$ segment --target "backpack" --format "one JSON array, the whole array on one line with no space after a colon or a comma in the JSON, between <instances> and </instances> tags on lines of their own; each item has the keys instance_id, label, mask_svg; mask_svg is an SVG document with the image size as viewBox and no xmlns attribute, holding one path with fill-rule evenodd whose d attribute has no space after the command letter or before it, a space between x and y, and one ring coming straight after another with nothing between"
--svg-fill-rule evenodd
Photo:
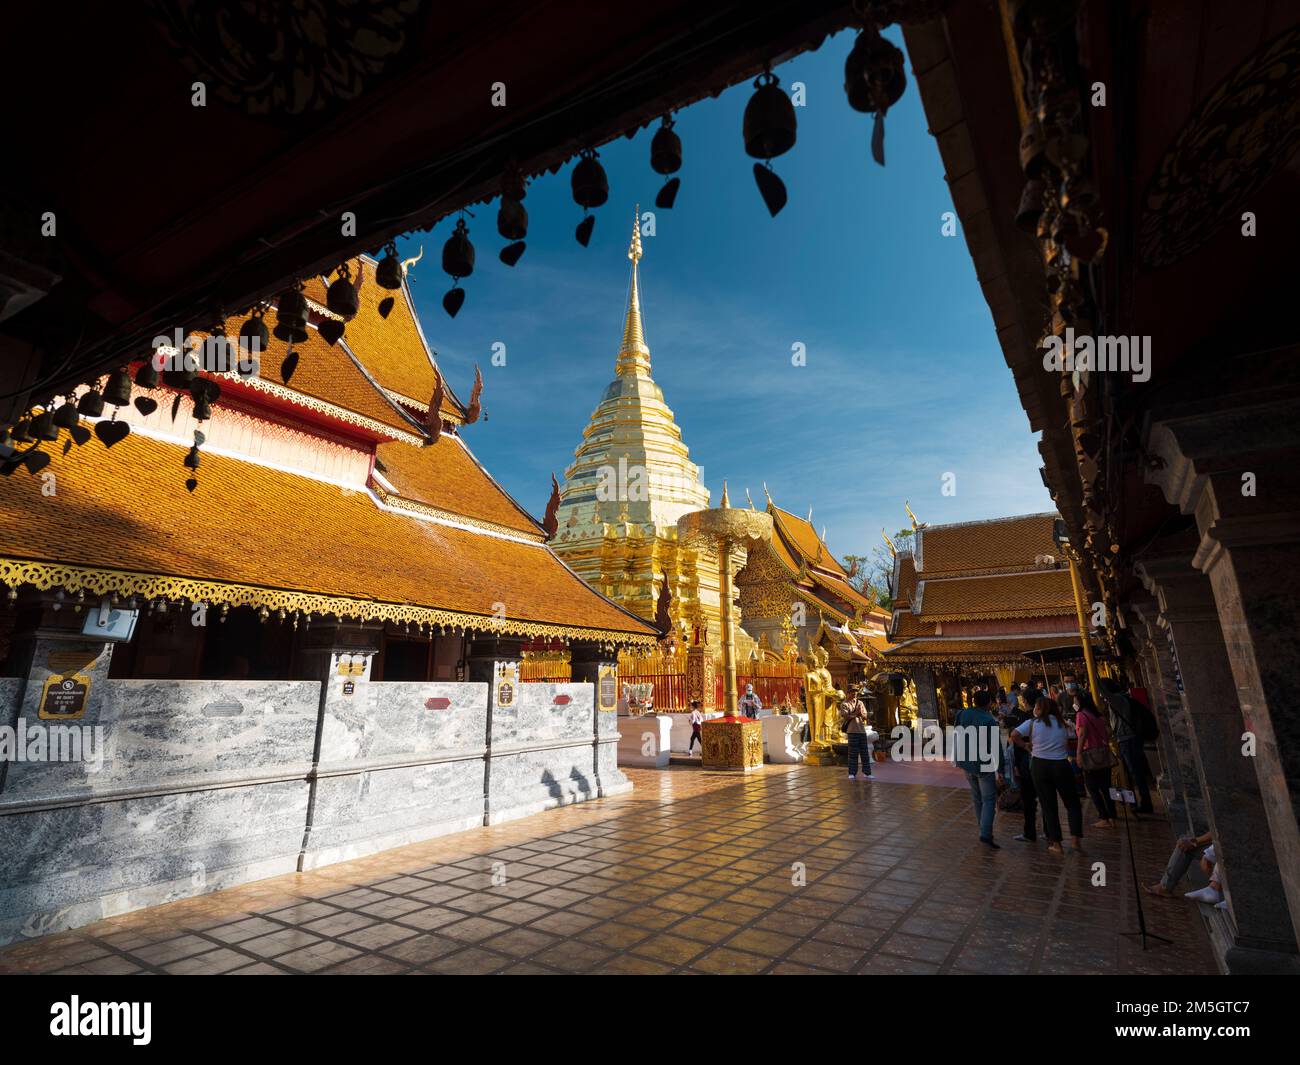
<instances>
[{"instance_id":1,"label":"backpack","mask_svg":"<svg viewBox=\"0 0 1300 1065\"><path fill-rule=\"evenodd\" d=\"M1155 718L1150 709L1141 701L1119 692L1112 692L1108 698L1122 701L1123 709L1118 712L1118 716L1122 717L1143 742L1152 742L1159 738L1159 729Z\"/></svg>"}]
</instances>

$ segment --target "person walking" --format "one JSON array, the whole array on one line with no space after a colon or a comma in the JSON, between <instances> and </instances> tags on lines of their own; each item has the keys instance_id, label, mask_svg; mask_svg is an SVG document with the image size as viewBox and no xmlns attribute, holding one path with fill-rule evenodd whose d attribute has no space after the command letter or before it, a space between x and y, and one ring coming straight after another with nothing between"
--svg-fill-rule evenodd
<instances>
[{"instance_id":1,"label":"person walking","mask_svg":"<svg viewBox=\"0 0 1300 1065\"><path fill-rule=\"evenodd\" d=\"M868 734L870 730L866 706L859 697L858 685L850 685L848 695L839 705L841 731L846 734L848 745L848 779L870 780L872 776L870 743ZM856 768L860 762L860 771Z\"/></svg>"},{"instance_id":2,"label":"person walking","mask_svg":"<svg viewBox=\"0 0 1300 1065\"><path fill-rule=\"evenodd\" d=\"M972 802L979 830L979 841L992 849L1000 849L992 836L998 789L1004 782L1004 770L1000 734L996 718L989 712L990 694L985 689L973 692L973 706L961 709L956 716L957 735L961 743L956 764L965 773L972 797Z\"/></svg>"},{"instance_id":3,"label":"person walking","mask_svg":"<svg viewBox=\"0 0 1300 1065\"><path fill-rule=\"evenodd\" d=\"M1077 689L1073 694L1076 710L1077 757L1084 776L1087 789L1100 818L1093 827L1110 828L1115 827L1116 810L1110 794L1111 772L1118 761L1110 748L1110 733L1108 725L1098 711L1090 693Z\"/></svg>"},{"instance_id":4,"label":"person walking","mask_svg":"<svg viewBox=\"0 0 1300 1065\"><path fill-rule=\"evenodd\" d=\"M1073 850L1082 850L1082 809L1068 757L1070 731L1064 721L1057 703L1050 698L1040 697L1034 705L1033 717L1018 726L1012 733L1013 742L1022 745L1028 744L1031 753L1030 772L1042 809L1044 832L1048 839L1048 851L1062 852L1062 836L1057 799L1066 807Z\"/></svg>"},{"instance_id":5,"label":"person walking","mask_svg":"<svg viewBox=\"0 0 1300 1065\"><path fill-rule=\"evenodd\" d=\"M689 722L692 730L687 753L691 753L696 743L700 742L702 750L702 740L701 729L704 718L702 713L700 700L690 700L690 707Z\"/></svg>"},{"instance_id":6,"label":"person walking","mask_svg":"<svg viewBox=\"0 0 1300 1065\"><path fill-rule=\"evenodd\" d=\"M1101 679L1103 697L1109 708L1111 728L1138 802L1137 814L1149 814L1154 812L1148 782L1150 771L1144 748L1144 744L1136 712L1113 678L1105 677Z\"/></svg>"}]
</instances>

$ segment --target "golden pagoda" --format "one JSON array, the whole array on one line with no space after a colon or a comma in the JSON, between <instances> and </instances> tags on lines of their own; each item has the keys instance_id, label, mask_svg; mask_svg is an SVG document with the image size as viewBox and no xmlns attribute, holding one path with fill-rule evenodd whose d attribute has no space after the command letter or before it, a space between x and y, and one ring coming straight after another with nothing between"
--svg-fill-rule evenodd
<instances>
[{"instance_id":1,"label":"golden pagoda","mask_svg":"<svg viewBox=\"0 0 1300 1065\"><path fill-rule=\"evenodd\" d=\"M552 548L589 585L642 617L653 620L666 573L671 597L670 616L676 630L690 642L698 635L716 649L721 645L718 561L707 549L678 544L677 523L684 514L708 508L710 497L659 385L652 378L650 352L645 337L640 298L639 261L644 257L637 210L628 255L631 265L623 332L616 360L615 377L605 390L584 431L573 462L565 471ZM743 563L744 551L737 553L737 566Z\"/></svg>"}]
</instances>

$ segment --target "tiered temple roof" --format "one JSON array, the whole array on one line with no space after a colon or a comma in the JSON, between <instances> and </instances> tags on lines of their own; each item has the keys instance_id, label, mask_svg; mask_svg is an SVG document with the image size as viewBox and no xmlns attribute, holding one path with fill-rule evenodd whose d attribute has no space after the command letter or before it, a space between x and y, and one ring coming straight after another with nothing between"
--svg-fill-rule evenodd
<instances>
[{"instance_id":1,"label":"tiered temple roof","mask_svg":"<svg viewBox=\"0 0 1300 1065\"><path fill-rule=\"evenodd\" d=\"M1023 653L1076 644L1079 639L1071 579L1063 559L1059 559L1052 535L1054 512L980 521L916 528L914 552L896 555L893 580L894 606L888 635L897 643L885 656L897 664L946 665L1022 663Z\"/></svg>"},{"instance_id":2,"label":"tiered temple roof","mask_svg":"<svg viewBox=\"0 0 1300 1065\"><path fill-rule=\"evenodd\" d=\"M94 436L47 466L55 481L18 470L0 483L0 583L98 597L182 598L215 606L251 606L275 611L403 622L492 633L596 639L619 644L652 644L654 628L587 587L545 544L545 531L485 472L460 434L466 411L448 387L441 435L433 443L423 427L437 372L406 287L391 293L374 285L372 261L353 260L352 269L363 271L361 309L337 344L329 345L312 325L289 381L281 373L285 353L275 341L255 377L219 374L222 393L209 421L195 422L191 396L162 387L134 392L157 403L151 412L123 406L115 417L130 424L131 434L108 449ZM187 493L182 462L197 429L204 433L196 490ZM325 317L323 279L307 285L315 323ZM231 320L225 332L234 337L240 324ZM378 304L391 297L386 318Z\"/></svg>"}]
</instances>

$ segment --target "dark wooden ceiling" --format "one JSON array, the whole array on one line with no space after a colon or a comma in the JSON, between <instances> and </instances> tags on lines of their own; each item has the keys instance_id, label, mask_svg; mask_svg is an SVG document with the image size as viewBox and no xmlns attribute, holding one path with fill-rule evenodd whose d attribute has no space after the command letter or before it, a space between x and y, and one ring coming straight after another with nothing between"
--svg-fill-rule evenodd
<instances>
[{"instance_id":1,"label":"dark wooden ceiling","mask_svg":"<svg viewBox=\"0 0 1300 1065\"><path fill-rule=\"evenodd\" d=\"M8 14L10 50L3 76L9 83L0 253L62 277L45 296L0 321L0 363L9 382L65 384L135 352L161 331L208 324L216 307L238 312L303 272L330 268L346 257L497 192L504 167L514 159L527 174L556 168L581 148L605 142L812 46L853 19L843 0L649 0L631 7L580 2L447 4L410 0L378 4L353 0L279 5L172 0L128 5L23 5ZM55 240L32 240L48 210L58 219ZM341 236L343 211L356 212L356 237ZM206 84L206 107L193 106L193 84ZM493 107L493 84L505 84L506 107Z\"/></svg>"}]
</instances>

